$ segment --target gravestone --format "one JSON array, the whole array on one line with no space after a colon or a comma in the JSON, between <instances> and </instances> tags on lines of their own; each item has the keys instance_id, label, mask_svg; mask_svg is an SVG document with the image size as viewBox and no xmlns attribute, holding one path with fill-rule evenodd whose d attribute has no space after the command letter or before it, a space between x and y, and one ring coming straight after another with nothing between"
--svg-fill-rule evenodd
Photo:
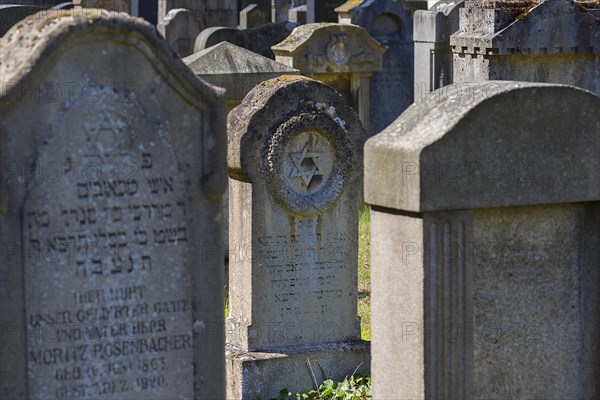
<instances>
[{"instance_id":1,"label":"gravestone","mask_svg":"<svg viewBox=\"0 0 600 400\"><path fill-rule=\"evenodd\" d=\"M86 8L99 8L117 12L123 12L127 13L132 14L133 9L132 4L133 6L134 1L130 0L82 0L81 5Z\"/></svg>"},{"instance_id":2,"label":"gravestone","mask_svg":"<svg viewBox=\"0 0 600 400\"><path fill-rule=\"evenodd\" d=\"M441 0L428 10L417 10L414 15L414 44L415 58L414 65L415 87L415 101L438 88L451 84L453 80L452 50L450 46L450 36L458 30L459 16L459 11L464 5L464 1Z\"/></svg>"},{"instance_id":3,"label":"gravestone","mask_svg":"<svg viewBox=\"0 0 600 400\"><path fill-rule=\"evenodd\" d=\"M37 13L43 10L43 8L36 6L20 5L10 4L5 5L0 5L0 37L4 36L12 26L13 26L30 15Z\"/></svg>"},{"instance_id":4,"label":"gravestone","mask_svg":"<svg viewBox=\"0 0 600 400\"><path fill-rule=\"evenodd\" d=\"M59 10L67 10L73 8L75 4L71 1L67 2L64 2L52 7L52 9Z\"/></svg>"},{"instance_id":5,"label":"gravestone","mask_svg":"<svg viewBox=\"0 0 600 400\"><path fill-rule=\"evenodd\" d=\"M271 0L240 0L238 7L241 11L240 12L240 28L245 29L252 28L256 28L271 22ZM242 12L246 9L252 5L255 5L252 9L252 15L249 15L248 17L250 24L245 26L242 23Z\"/></svg>"},{"instance_id":6,"label":"gravestone","mask_svg":"<svg viewBox=\"0 0 600 400\"><path fill-rule=\"evenodd\" d=\"M251 4L246 7L240 11L240 15L239 28L242 29L256 28L265 25L267 21L264 13L259 9L257 4Z\"/></svg>"},{"instance_id":7,"label":"gravestone","mask_svg":"<svg viewBox=\"0 0 600 400\"><path fill-rule=\"evenodd\" d=\"M300 25L308 23L307 22L307 6L305 5L301 5L296 7L290 8L290 9L288 13L288 20L291 22L296 23Z\"/></svg>"},{"instance_id":8,"label":"gravestone","mask_svg":"<svg viewBox=\"0 0 600 400\"><path fill-rule=\"evenodd\" d=\"M281 389L286 387L293 393L313 388L312 370L319 384L326 378L336 379L369 369L369 344L360 340L360 326L357 310L358 207L361 199L361 170L362 148L366 135L355 112L344 103L340 95L326 85L302 76L284 76L257 85L228 116L228 163L230 182L230 316L227 320L227 398L246 399L277 397Z\"/></svg>"},{"instance_id":9,"label":"gravestone","mask_svg":"<svg viewBox=\"0 0 600 400\"><path fill-rule=\"evenodd\" d=\"M506 1L483 2L479 1L466 1L464 8L460 10L460 29L452 35L450 41L453 51L454 83L492 80L514 80L559 83L581 87L600 95L600 31L598 2L574 2L570 0L547 0L543 1L516 2Z\"/></svg>"},{"instance_id":10,"label":"gravestone","mask_svg":"<svg viewBox=\"0 0 600 400\"><path fill-rule=\"evenodd\" d=\"M125 14L93 9L46 12L44 19L27 19L2 39L0 110L1 185L0 190L0 296L1 340L0 397L9 399L167 399L224 397L223 313L222 258L214 238L221 236L220 200L226 184L217 173L225 164L225 106L222 91L199 80L173 53L151 24Z\"/></svg>"},{"instance_id":11,"label":"gravestone","mask_svg":"<svg viewBox=\"0 0 600 400\"><path fill-rule=\"evenodd\" d=\"M503 81L489 81L468 89L460 83L441 88L412 106L386 130L369 140L365 147L365 201L371 205L372 330L372 373L374 398L447 399L592 399L600 392L600 358L600 201L600 113L600 98L590 92L564 85Z\"/></svg>"},{"instance_id":12,"label":"gravestone","mask_svg":"<svg viewBox=\"0 0 600 400\"><path fill-rule=\"evenodd\" d=\"M297 25L293 23L286 22L280 23L267 24L259 28L253 29L239 29L223 27L215 27L206 29L201 32L196 39L194 49L195 53L225 41L239 46L268 58L276 59L271 47L287 38Z\"/></svg>"},{"instance_id":13,"label":"gravestone","mask_svg":"<svg viewBox=\"0 0 600 400\"><path fill-rule=\"evenodd\" d=\"M186 57L194 53L194 48L195 40L202 30L202 23L192 11L185 9L172 9L166 15L161 24L158 25L158 30L161 34L171 46L174 51L181 57Z\"/></svg>"},{"instance_id":14,"label":"gravestone","mask_svg":"<svg viewBox=\"0 0 600 400\"><path fill-rule=\"evenodd\" d=\"M183 61L198 77L211 84L226 89L226 96L228 111L240 104L243 99L255 86L264 81L288 74L295 74L299 71L291 68L228 42L222 42L216 45L187 57ZM229 204L227 192L222 199L224 228L223 233L223 249L227 259L229 252L229 240L228 212Z\"/></svg>"},{"instance_id":15,"label":"gravestone","mask_svg":"<svg viewBox=\"0 0 600 400\"><path fill-rule=\"evenodd\" d=\"M236 0L158 0L158 24L161 24L169 11L173 9L184 8L193 12L202 23L203 26L208 28L218 26L236 27L238 24L238 12Z\"/></svg>"},{"instance_id":16,"label":"gravestone","mask_svg":"<svg viewBox=\"0 0 600 400\"><path fill-rule=\"evenodd\" d=\"M336 9L339 15L339 22L355 24L365 28L374 39L388 47L383 59L383 71L373 73L371 80L371 134L379 133L392 122L413 102L414 92L414 54L413 31L413 15L414 7L400 0L381 0L377 1L363 0L359 1L350 0Z\"/></svg>"},{"instance_id":17,"label":"gravestone","mask_svg":"<svg viewBox=\"0 0 600 400\"><path fill-rule=\"evenodd\" d=\"M302 74L330 85L342 95L346 103L352 106L358 112L361 121L367 132L371 132L370 124L371 106L370 79L373 73L382 69L383 58L386 48L370 36L364 28L358 26L328 23L317 23L298 26L289 37L282 42L272 47L276 61L299 70Z\"/></svg>"}]
</instances>

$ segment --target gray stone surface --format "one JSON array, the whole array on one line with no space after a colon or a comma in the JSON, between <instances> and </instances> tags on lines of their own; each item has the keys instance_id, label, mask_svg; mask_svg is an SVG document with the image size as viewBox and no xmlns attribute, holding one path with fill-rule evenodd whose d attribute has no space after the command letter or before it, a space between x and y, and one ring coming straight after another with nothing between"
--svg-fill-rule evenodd
<instances>
[{"instance_id":1,"label":"gray stone surface","mask_svg":"<svg viewBox=\"0 0 600 400\"><path fill-rule=\"evenodd\" d=\"M454 83L490 80L512 80L561 83L582 87L600 95L600 18L598 2L575 2L571 0L547 0L542 2L533 1L523 2L498 1L487 3L466 0L465 7L460 12L460 30L452 35L450 43L453 49Z\"/></svg>"},{"instance_id":2,"label":"gray stone surface","mask_svg":"<svg viewBox=\"0 0 600 400\"><path fill-rule=\"evenodd\" d=\"M226 344L226 354L231 373L228 377L227 399L246 399L256 400L252 393L261 393L265 399L276 398L283 388L306 388L307 383L312 381L311 371L319 383L327 379L339 381L354 374L367 374L370 370L370 350L369 341L339 343L296 349L286 349L285 353L269 352L241 352L233 346Z\"/></svg>"},{"instance_id":3,"label":"gray stone surface","mask_svg":"<svg viewBox=\"0 0 600 400\"><path fill-rule=\"evenodd\" d=\"M452 49L450 45L450 36L459 29L459 11L464 5L464 1L441 0L428 10L417 10L414 15L414 34L413 32L415 59L414 63L415 89L415 101L419 101L424 96L434 90L452 83L453 79Z\"/></svg>"},{"instance_id":4,"label":"gray stone surface","mask_svg":"<svg viewBox=\"0 0 600 400\"><path fill-rule=\"evenodd\" d=\"M261 26L271 22L271 0L238 0L238 7L240 11L240 28L244 29L260 27ZM250 25L246 26L242 25L242 16L243 10L252 5L255 5L252 16Z\"/></svg>"},{"instance_id":5,"label":"gray stone surface","mask_svg":"<svg viewBox=\"0 0 600 400\"><path fill-rule=\"evenodd\" d=\"M236 27L239 19L237 4L237 0L158 0L158 25L162 22L164 18L170 10L180 8L185 8L195 13L202 22L203 26L208 28L217 26Z\"/></svg>"},{"instance_id":6,"label":"gray stone surface","mask_svg":"<svg viewBox=\"0 0 600 400\"><path fill-rule=\"evenodd\" d=\"M337 376L358 367L357 356L367 367L368 353L360 339L360 326L357 314L357 292L358 208L362 192L361 177L362 145L367 136L355 112L344 103L340 95L325 84L300 76L284 76L260 84L228 115L228 165L230 178L230 316L227 320L227 342L238 351L230 351L228 357L228 391L235 390L245 398L277 396L269 382L282 382L288 378L294 385L287 388L293 392L313 388L312 378L306 374L290 377L291 365L279 369L276 363L256 363L257 353L272 353L274 358L288 357L300 372L306 369L306 358L295 354L316 355L319 365L328 366L330 375ZM345 361L342 351L355 349ZM253 392L264 386L265 392ZM325 344L332 346L327 350L321 348Z\"/></svg>"},{"instance_id":7,"label":"gray stone surface","mask_svg":"<svg viewBox=\"0 0 600 400\"><path fill-rule=\"evenodd\" d=\"M255 86L264 81L283 75L297 74L299 71L256 53L225 41L186 57L183 61L198 77L213 85L227 89L226 95L229 111L241 103L243 99Z\"/></svg>"},{"instance_id":8,"label":"gray stone surface","mask_svg":"<svg viewBox=\"0 0 600 400\"><path fill-rule=\"evenodd\" d=\"M301 5L299 6L290 8L288 12L288 20L291 22L296 23L300 25L308 23L307 22L307 6L305 5Z\"/></svg>"},{"instance_id":9,"label":"gray stone surface","mask_svg":"<svg viewBox=\"0 0 600 400\"><path fill-rule=\"evenodd\" d=\"M221 235L220 200L226 184L217 172L225 166L225 108L223 91L201 81L177 58L152 26L138 18L94 9L47 12L44 19L29 19L18 24L1 42L0 74L4 80L0 94L0 142L2 170L0 185L0 235L2 239L0 263L0 323L2 327L0 382L0 397L8 399L80 398L85 399L163 399L224 397L223 310L222 257L214 238Z\"/></svg>"},{"instance_id":10,"label":"gray stone surface","mask_svg":"<svg viewBox=\"0 0 600 400\"><path fill-rule=\"evenodd\" d=\"M183 58L193 54L194 50L195 41L197 37L203 29L202 22L195 13L187 9L172 9L166 15L157 27L158 30L179 56Z\"/></svg>"},{"instance_id":11,"label":"gray stone surface","mask_svg":"<svg viewBox=\"0 0 600 400\"><path fill-rule=\"evenodd\" d=\"M270 47L286 39L297 25L293 23L285 22L283 23L271 23L255 29L238 29L222 27L215 27L206 29L199 34L195 43L194 52L198 52L221 42L226 41L272 59L276 59Z\"/></svg>"},{"instance_id":12,"label":"gray stone surface","mask_svg":"<svg viewBox=\"0 0 600 400\"><path fill-rule=\"evenodd\" d=\"M399 0L380 0L376 1L366 0L349 0L335 10L339 13L339 23L348 23L358 25L366 29L372 37L380 43L388 47L383 60L383 71L373 73L371 80L371 92L370 96L371 110L371 135L376 134L380 132L397 118L413 101L415 89L414 74L413 14L415 6Z\"/></svg>"},{"instance_id":13,"label":"gray stone surface","mask_svg":"<svg viewBox=\"0 0 600 400\"><path fill-rule=\"evenodd\" d=\"M6 4L4 5L0 5L0 37L4 36L9 29L17 23L23 19L44 9L37 6L20 5L10 4Z\"/></svg>"},{"instance_id":14,"label":"gray stone surface","mask_svg":"<svg viewBox=\"0 0 600 400\"><path fill-rule=\"evenodd\" d=\"M451 85L430 94L425 100L410 107L392 126L368 141L365 147L365 199L371 206L372 324L372 371L374 398L541 399L596 398L600 392L599 380L600 296L600 114L589 111L600 108L600 98L587 91L567 86L534 83L497 81L477 86L467 93L458 90L465 85ZM448 88L456 94L443 95Z\"/></svg>"},{"instance_id":15,"label":"gray stone surface","mask_svg":"<svg viewBox=\"0 0 600 400\"><path fill-rule=\"evenodd\" d=\"M386 51L386 47L372 38L364 28L353 25L326 23L316 23L298 26L289 37L282 42L272 47L277 61L299 70L302 74L330 85L342 95L345 101L357 111L367 132L371 132L370 125L371 107L370 80L373 72L381 71L383 66L383 56Z\"/></svg>"},{"instance_id":16,"label":"gray stone surface","mask_svg":"<svg viewBox=\"0 0 600 400\"><path fill-rule=\"evenodd\" d=\"M244 29L257 28L264 25L268 22L267 15L261 10L259 8L257 4L250 4L240 11L239 26L240 29Z\"/></svg>"}]
</instances>

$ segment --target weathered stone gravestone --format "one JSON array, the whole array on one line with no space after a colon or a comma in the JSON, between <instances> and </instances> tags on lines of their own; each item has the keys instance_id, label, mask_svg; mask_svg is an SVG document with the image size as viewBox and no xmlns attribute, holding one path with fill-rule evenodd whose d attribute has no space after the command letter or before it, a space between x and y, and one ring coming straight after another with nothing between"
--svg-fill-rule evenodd
<instances>
[{"instance_id":1,"label":"weathered stone gravestone","mask_svg":"<svg viewBox=\"0 0 600 400\"><path fill-rule=\"evenodd\" d=\"M600 231L600 113L600 98L589 92L567 86L535 83L490 81L464 93L458 84L443 87L409 109L388 128L365 145L365 199L371 206L372 323L372 373L374 398L447 399L592 399L600 393L598 374L600 367Z\"/></svg>"},{"instance_id":2,"label":"weathered stone gravestone","mask_svg":"<svg viewBox=\"0 0 600 400\"><path fill-rule=\"evenodd\" d=\"M211 84L226 89L226 96L228 111L239 105L250 90L260 83L284 75L295 74L299 71L235 45L228 42L223 42L187 57L183 61L198 77ZM228 221L228 197L226 193L223 197L223 219L225 223L224 232L224 253L228 258L229 250L228 240L229 236Z\"/></svg>"},{"instance_id":3,"label":"weathered stone gravestone","mask_svg":"<svg viewBox=\"0 0 600 400\"><path fill-rule=\"evenodd\" d=\"M37 6L20 5L10 4L6 4L4 5L0 5L0 37L4 36L9 29L23 19L30 15L34 14L43 10L43 9Z\"/></svg>"},{"instance_id":4,"label":"weathered stone gravestone","mask_svg":"<svg viewBox=\"0 0 600 400\"><path fill-rule=\"evenodd\" d=\"M331 86L341 94L346 102L352 106L358 112L361 121L367 132L371 132L370 125L371 106L370 101L370 78L374 71L381 71L383 58L386 48L370 36L366 30L359 26L327 23L316 23L299 26L282 42L272 47L276 61L297 69L304 75L323 82Z\"/></svg>"},{"instance_id":5,"label":"weathered stone gravestone","mask_svg":"<svg viewBox=\"0 0 600 400\"><path fill-rule=\"evenodd\" d=\"M230 179L230 312L227 333L227 390L229 399L275 398L285 386L291 391L312 389L311 368L316 380L343 378L356 370L365 372L369 367L369 344L360 340L360 326L357 314L357 292L358 208L362 194L361 175L362 148L366 135L355 112L344 103L340 95L325 84L303 77L285 76L259 84L228 116L228 164Z\"/></svg>"},{"instance_id":6,"label":"weathered stone gravestone","mask_svg":"<svg viewBox=\"0 0 600 400\"><path fill-rule=\"evenodd\" d=\"M301 5L299 6L290 8L288 12L288 20L291 22L296 23L300 25L308 23L307 22L307 6L305 5Z\"/></svg>"},{"instance_id":7,"label":"weathered stone gravestone","mask_svg":"<svg viewBox=\"0 0 600 400\"><path fill-rule=\"evenodd\" d=\"M171 9L166 15L158 26L158 30L171 46L176 53L181 57L186 57L193 54L196 37L198 36L203 29L201 20L192 11L185 9Z\"/></svg>"},{"instance_id":8,"label":"weathered stone gravestone","mask_svg":"<svg viewBox=\"0 0 600 400\"><path fill-rule=\"evenodd\" d=\"M229 111L240 104L245 96L259 83L284 75L296 74L300 71L228 42L222 42L218 44L184 58L183 62L200 78L213 85L227 89L226 98Z\"/></svg>"},{"instance_id":9,"label":"weathered stone gravestone","mask_svg":"<svg viewBox=\"0 0 600 400\"><path fill-rule=\"evenodd\" d=\"M246 7L240 11L239 28L242 29L257 28L266 24L267 22L265 14L259 9L257 4L251 4Z\"/></svg>"},{"instance_id":10,"label":"weathered stone gravestone","mask_svg":"<svg viewBox=\"0 0 600 400\"><path fill-rule=\"evenodd\" d=\"M169 11L173 9L184 8L189 10L195 13L205 28L219 26L236 27L238 24L238 9L236 0L158 0L158 24L161 24Z\"/></svg>"},{"instance_id":11,"label":"weathered stone gravestone","mask_svg":"<svg viewBox=\"0 0 600 400\"><path fill-rule=\"evenodd\" d=\"M240 20L239 27L242 29L246 29L257 28L271 22L271 0L242 0L239 2L240 16Z\"/></svg>"},{"instance_id":12,"label":"weathered stone gravestone","mask_svg":"<svg viewBox=\"0 0 600 400\"><path fill-rule=\"evenodd\" d=\"M239 29L223 27L215 27L206 29L201 32L196 39L195 43L194 52L196 53L222 42L226 41L271 59L275 59L275 55L271 49L272 46L282 41L289 36L297 24L284 22L285 23L277 23L267 24L259 28L253 29Z\"/></svg>"},{"instance_id":13,"label":"weathered stone gravestone","mask_svg":"<svg viewBox=\"0 0 600 400\"><path fill-rule=\"evenodd\" d=\"M459 29L459 11L464 5L464 1L441 0L428 10L417 10L414 15L414 49L415 55L414 66L415 88L415 102L434 90L453 83L452 49L450 45L450 36Z\"/></svg>"},{"instance_id":14,"label":"weathered stone gravestone","mask_svg":"<svg viewBox=\"0 0 600 400\"><path fill-rule=\"evenodd\" d=\"M414 8L399 0L381 0L377 1L365 0L350 0L336 9L339 15L339 22L358 25L366 29L372 37L380 43L388 47L383 59L383 70L372 75L370 100L371 106L371 134L379 133L392 122L413 102L414 92L414 55L413 32L413 14Z\"/></svg>"},{"instance_id":15,"label":"weathered stone gravestone","mask_svg":"<svg viewBox=\"0 0 600 400\"><path fill-rule=\"evenodd\" d=\"M460 10L460 30L452 35L450 42L453 49L454 83L490 80L512 80L563 83L585 88L600 95L600 29L598 7L598 2L583 2L577 3L570 0L547 0L542 2L533 1L527 2L496 1L492 2L466 1L465 8Z\"/></svg>"},{"instance_id":16,"label":"weathered stone gravestone","mask_svg":"<svg viewBox=\"0 0 600 400\"><path fill-rule=\"evenodd\" d=\"M160 38L153 27L142 20L97 9L46 12L46 19L26 19L2 39L0 110L1 185L0 190L0 325L2 329L0 383L0 397L9 399L168 399L224 397L222 257L213 238L221 236L220 199L226 183L214 172L225 166L225 108L223 92L197 79Z\"/></svg>"}]
</instances>

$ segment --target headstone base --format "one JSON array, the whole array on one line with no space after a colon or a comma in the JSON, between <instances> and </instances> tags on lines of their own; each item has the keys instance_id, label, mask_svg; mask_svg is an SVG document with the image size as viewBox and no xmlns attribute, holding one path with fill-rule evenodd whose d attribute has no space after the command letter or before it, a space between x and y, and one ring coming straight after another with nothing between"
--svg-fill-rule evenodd
<instances>
[{"instance_id":1,"label":"headstone base","mask_svg":"<svg viewBox=\"0 0 600 400\"><path fill-rule=\"evenodd\" d=\"M314 378L320 384L327 379L338 381L353 374L364 374L370 372L370 342L362 341L352 342L336 343L311 347L301 347L269 352L245 352L234 346L226 343L226 361L227 399L254 399L258 396L268 399L277 397L282 389L286 388L295 395L298 392L314 389Z\"/></svg>"}]
</instances>

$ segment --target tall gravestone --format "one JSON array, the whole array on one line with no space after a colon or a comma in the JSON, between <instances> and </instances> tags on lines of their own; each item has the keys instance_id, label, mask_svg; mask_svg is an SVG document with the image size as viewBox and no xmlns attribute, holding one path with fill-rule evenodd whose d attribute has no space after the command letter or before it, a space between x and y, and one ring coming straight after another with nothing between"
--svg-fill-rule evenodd
<instances>
[{"instance_id":1,"label":"tall gravestone","mask_svg":"<svg viewBox=\"0 0 600 400\"><path fill-rule=\"evenodd\" d=\"M198 36L203 29L202 24L202 20L198 18L196 14L190 10L186 9L172 9L166 15L157 27L159 31L177 54L182 58L193 54L196 37Z\"/></svg>"},{"instance_id":2,"label":"tall gravestone","mask_svg":"<svg viewBox=\"0 0 600 400\"><path fill-rule=\"evenodd\" d=\"M271 22L271 0L240 0L238 6L240 13L240 26L242 29L255 28L259 27L263 25ZM242 23L242 12L252 5L252 13L247 16L249 24L248 23L245 27Z\"/></svg>"},{"instance_id":3,"label":"tall gravestone","mask_svg":"<svg viewBox=\"0 0 600 400\"><path fill-rule=\"evenodd\" d=\"M412 106L386 130L368 141L365 147L365 199L371 207L372 319L372 373L374 398L437 399L593 399L600 393L600 313L600 113L600 97L587 91L564 85L503 81L491 81L468 90L458 83L439 90Z\"/></svg>"},{"instance_id":4,"label":"tall gravestone","mask_svg":"<svg viewBox=\"0 0 600 400\"><path fill-rule=\"evenodd\" d=\"M431 92L439 88L453 83L452 49L450 45L450 36L459 29L459 11L464 5L464 1L446 0L440 0L428 10L417 10L414 15L414 44L415 58L414 62L415 100L416 101Z\"/></svg>"},{"instance_id":5,"label":"tall gravestone","mask_svg":"<svg viewBox=\"0 0 600 400\"><path fill-rule=\"evenodd\" d=\"M367 132L371 133L370 117L371 113L371 99L370 80L373 72L382 71L383 56L386 51L386 47L371 37L365 29L360 26L329 23L313 23L299 26L282 42L272 47L276 61L297 69L304 75L323 82L331 86L341 94L346 102L358 112L361 121Z\"/></svg>"},{"instance_id":6,"label":"tall gravestone","mask_svg":"<svg viewBox=\"0 0 600 400\"><path fill-rule=\"evenodd\" d=\"M522 2L500 1L488 2L480 1L465 1L465 7L460 10L460 29L449 39L453 50L453 65L454 83L494 80L512 80L559 83L578 86L600 95L600 31L598 2L575 2L571 0L553 0Z\"/></svg>"},{"instance_id":7,"label":"tall gravestone","mask_svg":"<svg viewBox=\"0 0 600 400\"><path fill-rule=\"evenodd\" d=\"M125 14L93 9L46 12L46 18L32 18L21 23L2 38L0 72L3 79L0 100L1 163L0 200L0 296L1 340L0 397L8 399L143 399L224 398L222 259L214 239L221 235L220 200L226 184L217 174L225 162L225 105L222 91L196 78L148 23Z\"/></svg>"},{"instance_id":8,"label":"tall gravestone","mask_svg":"<svg viewBox=\"0 0 600 400\"><path fill-rule=\"evenodd\" d=\"M230 316L227 321L227 398L238 399L273 398L286 386L291 392L312 389L314 380L341 379L356 370L364 372L369 368L369 344L360 340L360 327L357 309L358 208L362 194L361 175L362 148L366 135L355 112L346 105L340 95L325 84L300 76L283 76L260 84L228 115L228 165L230 178Z\"/></svg>"},{"instance_id":9,"label":"tall gravestone","mask_svg":"<svg viewBox=\"0 0 600 400\"><path fill-rule=\"evenodd\" d=\"M350 0L336 9L339 16L339 22L358 25L366 29L372 37L380 43L388 47L383 60L383 70L374 73L371 79L371 134L379 133L392 122L413 102L414 92L414 54L413 31L413 16L414 6L400 0L380 0L376 1L366 0Z\"/></svg>"}]
</instances>

